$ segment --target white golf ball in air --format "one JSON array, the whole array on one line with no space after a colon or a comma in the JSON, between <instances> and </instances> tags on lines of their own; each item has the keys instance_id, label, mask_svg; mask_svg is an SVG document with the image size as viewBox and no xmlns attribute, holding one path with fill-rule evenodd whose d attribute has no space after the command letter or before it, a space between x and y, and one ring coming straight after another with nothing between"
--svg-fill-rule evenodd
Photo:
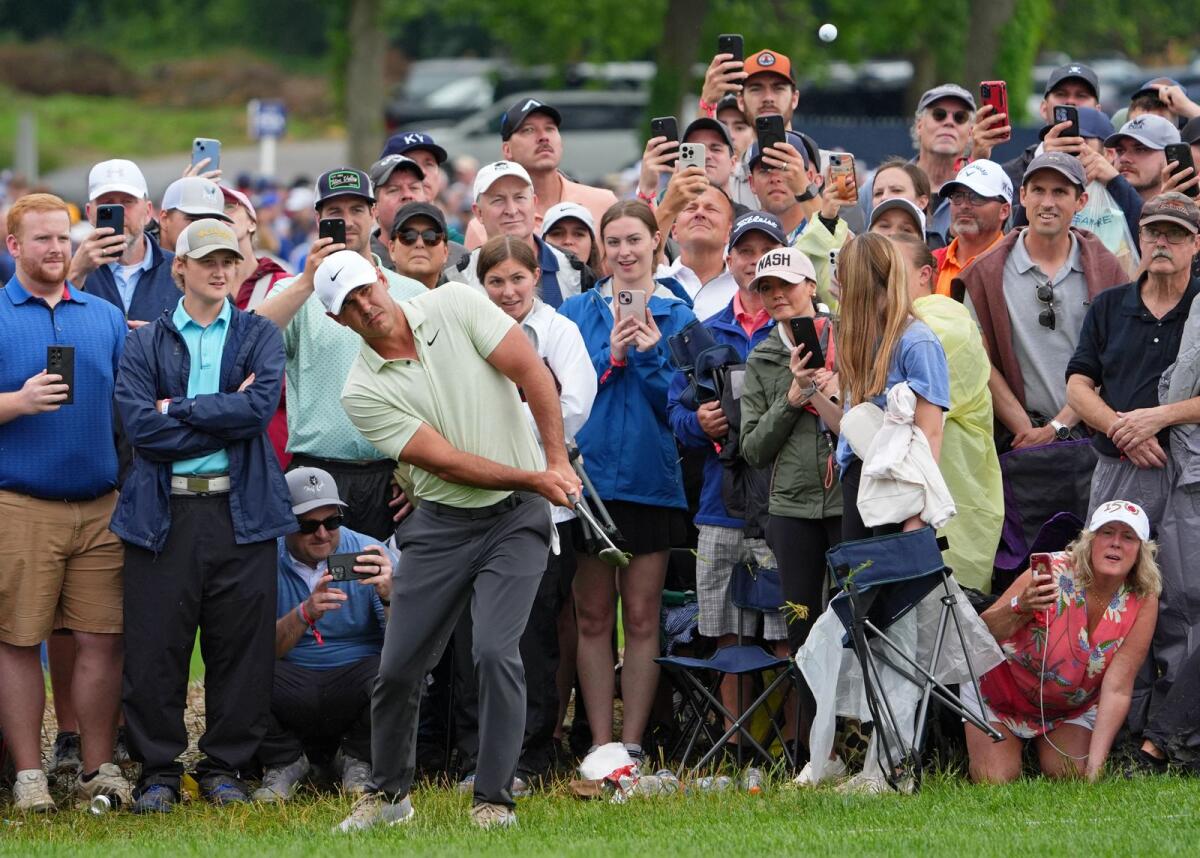
<instances>
[{"instance_id":1,"label":"white golf ball in air","mask_svg":"<svg viewBox=\"0 0 1200 858\"><path fill-rule=\"evenodd\" d=\"M819 38L825 42L832 42L837 38L838 30L836 26L830 23L825 23L819 28L818 33Z\"/></svg>"}]
</instances>

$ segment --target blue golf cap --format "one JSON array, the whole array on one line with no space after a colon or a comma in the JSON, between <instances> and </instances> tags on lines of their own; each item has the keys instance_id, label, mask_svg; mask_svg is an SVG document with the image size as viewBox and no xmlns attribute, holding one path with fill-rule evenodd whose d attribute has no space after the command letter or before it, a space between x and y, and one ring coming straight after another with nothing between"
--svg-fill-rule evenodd
<instances>
[{"instance_id":1,"label":"blue golf cap","mask_svg":"<svg viewBox=\"0 0 1200 858\"><path fill-rule=\"evenodd\" d=\"M445 163L448 159L448 155L445 149L437 145L432 137L424 132L414 131L404 131L393 135L388 139L382 152L380 158L393 154L406 155L411 151L421 149L431 152L439 165Z\"/></svg>"}]
</instances>

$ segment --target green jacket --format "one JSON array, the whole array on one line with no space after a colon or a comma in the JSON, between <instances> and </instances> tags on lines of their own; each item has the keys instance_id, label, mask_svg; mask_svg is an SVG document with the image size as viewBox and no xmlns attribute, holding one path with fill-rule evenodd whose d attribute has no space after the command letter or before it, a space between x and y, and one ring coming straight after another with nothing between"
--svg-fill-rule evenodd
<instances>
[{"instance_id":1,"label":"green jacket","mask_svg":"<svg viewBox=\"0 0 1200 858\"><path fill-rule=\"evenodd\" d=\"M748 355L741 407L742 420L740 434L742 455L753 468L771 468L771 486L768 507L769 514L804 519L819 519L842 515L842 498L836 466L832 461L835 446L822 430L817 416L808 410L793 408L785 398L793 376L789 368L789 353L778 334L773 332ZM825 487L826 474L831 474L830 487Z\"/></svg>"}]
</instances>

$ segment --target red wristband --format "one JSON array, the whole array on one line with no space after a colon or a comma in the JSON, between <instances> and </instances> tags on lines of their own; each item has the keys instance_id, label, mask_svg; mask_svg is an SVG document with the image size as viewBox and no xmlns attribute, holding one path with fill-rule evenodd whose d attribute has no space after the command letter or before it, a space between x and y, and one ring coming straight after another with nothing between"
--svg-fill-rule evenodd
<instances>
[{"instance_id":1,"label":"red wristband","mask_svg":"<svg viewBox=\"0 0 1200 858\"><path fill-rule=\"evenodd\" d=\"M310 618L302 602L299 606L299 610L302 618L312 631L315 639L318 645L324 645L323 637L315 625L315 621Z\"/></svg>"},{"instance_id":2,"label":"red wristband","mask_svg":"<svg viewBox=\"0 0 1200 858\"><path fill-rule=\"evenodd\" d=\"M698 108L700 112L711 118L715 118L715 116L717 105L708 103L701 97L698 102Z\"/></svg>"}]
</instances>

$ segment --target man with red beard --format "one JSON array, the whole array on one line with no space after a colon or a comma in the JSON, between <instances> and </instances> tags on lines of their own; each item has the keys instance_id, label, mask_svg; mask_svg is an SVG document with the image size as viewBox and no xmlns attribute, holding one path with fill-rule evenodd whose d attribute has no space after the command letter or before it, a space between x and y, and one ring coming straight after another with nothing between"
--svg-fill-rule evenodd
<instances>
[{"instance_id":1,"label":"man with red beard","mask_svg":"<svg viewBox=\"0 0 1200 858\"><path fill-rule=\"evenodd\" d=\"M66 203L47 193L21 197L7 213L8 246L17 270L0 294L0 340L4 343L0 374L0 509L5 522L0 573L0 725L15 763L14 804L20 811L47 812L56 810L42 766L40 736L45 700L45 682L39 657L40 647L56 626L72 631L77 649L72 686L82 741L82 766L73 793L86 803L101 793L128 802L131 790L112 759L120 697L123 622L121 542L107 529L117 498L117 453L112 433L114 385L127 331L124 315L115 305L72 288L65 280L71 256L70 219Z\"/></svg>"}]
</instances>

